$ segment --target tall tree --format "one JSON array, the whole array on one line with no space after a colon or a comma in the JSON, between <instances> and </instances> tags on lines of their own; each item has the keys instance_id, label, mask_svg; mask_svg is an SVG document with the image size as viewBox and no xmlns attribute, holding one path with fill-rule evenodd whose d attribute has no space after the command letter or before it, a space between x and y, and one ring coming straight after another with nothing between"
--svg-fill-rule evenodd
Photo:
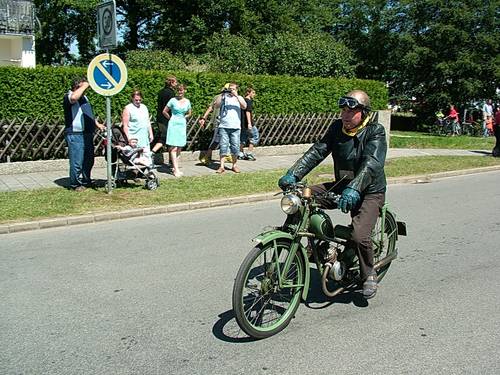
<instances>
[{"instance_id":1,"label":"tall tree","mask_svg":"<svg viewBox=\"0 0 500 375\"><path fill-rule=\"evenodd\" d=\"M473 99L485 98L493 96L500 80L498 65L499 60L500 20L500 1L461 0L452 2L443 0L424 0L417 2L406 0L399 4L401 12L406 14L406 22L392 53L393 68L400 77L394 77L394 92L404 93L420 98L424 105L424 112L431 112L450 103L461 105Z\"/></svg>"},{"instance_id":2,"label":"tall tree","mask_svg":"<svg viewBox=\"0 0 500 375\"><path fill-rule=\"evenodd\" d=\"M393 32L394 18L394 1L378 0L344 0L339 5L339 14L332 31L336 38L343 41L349 47L353 50L357 60L357 64L356 75L360 78L367 78L381 80L387 80L386 72L390 63L388 58L391 47L397 34Z\"/></svg>"},{"instance_id":3,"label":"tall tree","mask_svg":"<svg viewBox=\"0 0 500 375\"><path fill-rule=\"evenodd\" d=\"M116 0L118 25L124 28L123 43L122 48L126 50L133 50L141 47L145 47L149 45L151 36L150 34L152 30L151 25L156 17L160 14L162 7L167 6L169 2L150 0Z\"/></svg>"},{"instance_id":4,"label":"tall tree","mask_svg":"<svg viewBox=\"0 0 500 375\"><path fill-rule=\"evenodd\" d=\"M61 0L57 1L35 0L34 3L36 11L36 15L40 23L40 29L36 32L37 63L45 65L57 65L75 63L79 61L78 57L73 56L70 52L71 45L76 42L79 50L79 56L85 64L95 51L95 47L93 39L96 33L95 10L98 0L91 0L84 2L73 0Z\"/></svg>"}]
</instances>

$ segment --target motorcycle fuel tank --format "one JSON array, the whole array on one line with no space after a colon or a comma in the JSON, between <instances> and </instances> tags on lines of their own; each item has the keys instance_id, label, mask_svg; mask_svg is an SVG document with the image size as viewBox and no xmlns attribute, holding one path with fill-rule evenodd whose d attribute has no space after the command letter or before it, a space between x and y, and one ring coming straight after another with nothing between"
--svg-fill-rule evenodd
<instances>
[{"instance_id":1,"label":"motorcycle fuel tank","mask_svg":"<svg viewBox=\"0 0 500 375\"><path fill-rule=\"evenodd\" d=\"M309 230L316 235L317 238L331 241L334 237L334 229L330 218L325 212L321 210L316 210L310 217L310 226Z\"/></svg>"}]
</instances>

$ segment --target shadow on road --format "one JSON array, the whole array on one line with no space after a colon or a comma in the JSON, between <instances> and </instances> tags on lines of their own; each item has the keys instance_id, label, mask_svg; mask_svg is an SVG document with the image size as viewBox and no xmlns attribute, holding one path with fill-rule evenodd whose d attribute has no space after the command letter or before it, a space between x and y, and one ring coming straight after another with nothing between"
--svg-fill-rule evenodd
<instances>
[{"instance_id":1,"label":"shadow on road","mask_svg":"<svg viewBox=\"0 0 500 375\"><path fill-rule=\"evenodd\" d=\"M232 309L222 313L218 315L219 319L214 325L212 329L213 335L220 340L227 342L234 343L244 343L253 342L258 340L250 337L245 334L240 328L236 322L234 313Z\"/></svg>"},{"instance_id":2,"label":"shadow on road","mask_svg":"<svg viewBox=\"0 0 500 375\"><path fill-rule=\"evenodd\" d=\"M360 288L356 286L348 289L342 293L332 298L329 297L324 294L321 287L321 276L317 270L312 268L311 271L311 277L310 288L307 299L304 303L308 308L315 309L323 309L337 303L346 304L352 304L358 307L367 307L368 303L362 295L362 292Z\"/></svg>"}]
</instances>

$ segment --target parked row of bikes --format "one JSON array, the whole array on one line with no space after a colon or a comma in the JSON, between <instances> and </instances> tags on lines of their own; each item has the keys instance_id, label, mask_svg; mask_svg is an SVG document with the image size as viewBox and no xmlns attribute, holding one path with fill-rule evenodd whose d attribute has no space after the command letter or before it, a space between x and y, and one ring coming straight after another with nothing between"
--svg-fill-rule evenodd
<instances>
[{"instance_id":1,"label":"parked row of bikes","mask_svg":"<svg viewBox=\"0 0 500 375\"><path fill-rule=\"evenodd\" d=\"M455 120L447 119L442 120L437 120L431 132L436 135L447 136L457 136L461 135L474 136L483 136L483 130L482 123L478 121L466 122L461 123Z\"/></svg>"}]
</instances>

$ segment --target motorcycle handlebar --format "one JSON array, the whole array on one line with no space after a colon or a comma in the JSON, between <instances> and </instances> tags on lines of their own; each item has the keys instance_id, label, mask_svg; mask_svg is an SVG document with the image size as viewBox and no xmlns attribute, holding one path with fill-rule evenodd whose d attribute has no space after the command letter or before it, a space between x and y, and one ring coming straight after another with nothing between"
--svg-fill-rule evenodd
<instances>
[{"instance_id":1,"label":"motorcycle handlebar","mask_svg":"<svg viewBox=\"0 0 500 375\"><path fill-rule=\"evenodd\" d=\"M339 202L341 195L333 192L325 192L327 193L320 194L320 198L322 201L323 205L325 205L330 209L338 209Z\"/></svg>"}]
</instances>

